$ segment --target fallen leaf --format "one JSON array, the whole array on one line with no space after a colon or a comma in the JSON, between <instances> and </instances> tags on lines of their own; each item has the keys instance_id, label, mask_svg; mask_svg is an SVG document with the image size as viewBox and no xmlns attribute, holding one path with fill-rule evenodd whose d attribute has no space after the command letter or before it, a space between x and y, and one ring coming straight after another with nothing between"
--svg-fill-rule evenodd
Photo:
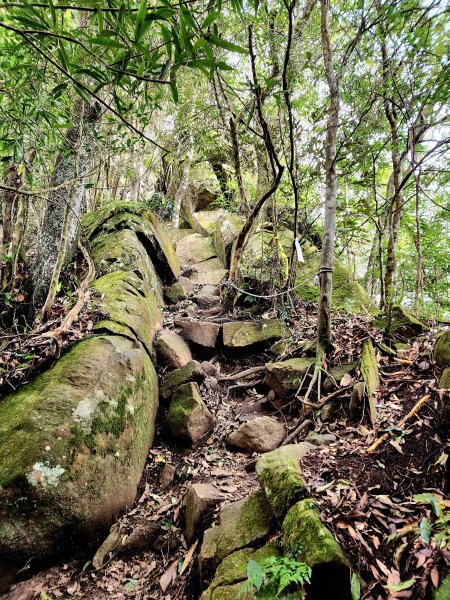
<instances>
[{"instance_id":1,"label":"fallen leaf","mask_svg":"<svg viewBox=\"0 0 450 600\"><path fill-rule=\"evenodd\" d=\"M161 577L159 581L162 591L165 592L169 587L173 583L177 577L178 559L177 561L172 562L169 566L165 572Z\"/></svg>"},{"instance_id":2,"label":"fallen leaf","mask_svg":"<svg viewBox=\"0 0 450 600\"><path fill-rule=\"evenodd\" d=\"M198 540L196 540L191 546L185 556L180 572L180 576L181 576L188 566L191 561L197 545L198 544Z\"/></svg>"}]
</instances>

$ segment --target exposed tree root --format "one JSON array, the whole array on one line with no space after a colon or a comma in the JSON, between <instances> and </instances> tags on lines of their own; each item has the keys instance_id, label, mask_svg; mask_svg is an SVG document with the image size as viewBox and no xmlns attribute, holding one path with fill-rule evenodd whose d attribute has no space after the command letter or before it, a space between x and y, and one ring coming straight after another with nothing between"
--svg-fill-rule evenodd
<instances>
[{"instance_id":1,"label":"exposed tree root","mask_svg":"<svg viewBox=\"0 0 450 600\"><path fill-rule=\"evenodd\" d=\"M353 387L353 383L352 385L341 388L333 392L321 399L321 401L317 403L311 403L304 399L299 398L300 402L314 409L320 409L336 397L347 391L351 390Z\"/></svg>"},{"instance_id":2,"label":"exposed tree root","mask_svg":"<svg viewBox=\"0 0 450 600\"><path fill-rule=\"evenodd\" d=\"M243 371L237 372L229 375L218 377L216 378L220 381L225 381L236 380L248 377L248 376L256 374L264 371L266 366L262 366L254 367L247 369Z\"/></svg>"},{"instance_id":3,"label":"exposed tree root","mask_svg":"<svg viewBox=\"0 0 450 600\"><path fill-rule=\"evenodd\" d=\"M314 424L313 420L308 419L306 420L305 420L292 431L285 439L281 444L281 446L287 445L288 444L296 438L306 427L313 426Z\"/></svg>"}]
</instances>

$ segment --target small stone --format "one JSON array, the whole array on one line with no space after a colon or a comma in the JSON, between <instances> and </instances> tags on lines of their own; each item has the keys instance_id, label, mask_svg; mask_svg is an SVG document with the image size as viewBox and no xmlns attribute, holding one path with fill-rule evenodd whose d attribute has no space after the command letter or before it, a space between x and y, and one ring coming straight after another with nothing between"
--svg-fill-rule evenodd
<instances>
[{"instance_id":1,"label":"small stone","mask_svg":"<svg viewBox=\"0 0 450 600\"><path fill-rule=\"evenodd\" d=\"M314 432L310 432L306 437L304 441L315 446L326 446L336 442L337 438L334 434L319 434Z\"/></svg>"},{"instance_id":2,"label":"small stone","mask_svg":"<svg viewBox=\"0 0 450 600\"><path fill-rule=\"evenodd\" d=\"M166 297L172 304L176 304L181 301L186 300L187 296L186 292L184 288L180 282L176 282L176 283L169 287L164 289L164 293Z\"/></svg>"},{"instance_id":3,"label":"small stone","mask_svg":"<svg viewBox=\"0 0 450 600\"><path fill-rule=\"evenodd\" d=\"M226 496L211 484L205 483L198 483L193 485L189 488L185 498L185 526L184 533L186 540L190 543L196 535L196 528L209 509L222 501ZM204 526L200 529L204 530Z\"/></svg>"},{"instance_id":4,"label":"small stone","mask_svg":"<svg viewBox=\"0 0 450 600\"><path fill-rule=\"evenodd\" d=\"M203 381L205 377L205 372L197 361L191 360L189 363L169 373L163 377L160 389L160 394L161 398L169 398L174 391L176 389L183 384L195 381L199 383Z\"/></svg>"},{"instance_id":5,"label":"small stone","mask_svg":"<svg viewBox=\"0 0 450 600\"><path fill-rule=\"evenodd\" d=\"M185 342L176 332L166 329L161 331L159 336L155 343L155 347L158 357L160 363L176 369L182 367L191 361L192 359L191 351Z\"/></svg>"},{"instance_id":6,"label":"small stone","mask_svg":"<svg viewBox=\"0 0 450 600\"><path fill-rule=\"evenodd\" d=\"M334 413L334 409L333 405L330 403L328 404L327 404L321 409L320 414L320 418L322 422L330 421L332 418Z\"/></svg>"},{"instance_id":7,"label":"small stone","mask_svg":"<svg viewBox=\"0 0 450 600\"><path fill-rule=\"evenodd\" d=\"M173 394L167 418L167 422L173 436L188 441L195 444L207 434L215 420L203 401L201 397L199 388L197 383L186 383L178 388Z\"/></svg>"},{"instance_id":8,"label":"small stone","mask_svg":"<svg viewBox=\"0 0 450 600\"><path fill-rule=\"evenodd\" d=\"M289 331L283 321L279 319L273 319L259 322L251 321L236 321L228 322L223 324L223 342L225 347L230 348L242 348L260 343L267 342L274 339L279 339L286 335Z\"/></svg>"},{"instance_id":9,"label":"small stone","mask_svg":"<svg viewBox=\"0 0 450 600\"><path fill-rule=\"evenodd\" d=\"M217 371L217 370L216 366L212 363L208 361L204 361L200 364L203 370L208 376L212 376L216 375Z\"/></svg>"},{"instance_id":10,"label":"small stone","mask_svg":"<svg viewBox=\"0 0 450 600\"><path fill-rule=\"evenodd\" d=\"M283 446L260 457L256 464L256 473L261 486L265 493L272 510L277 518L282 518L294 503L306 496L308 491L307 486L301 474L299 462L313 446L307 443L300 443Z\"/></svg>"},{"instance_id":11,"label":"small stone","mask_svg":"<svg viewBox=\"0 0 450 600\"><path fill-rule=\"evenodd\" d=\"M444 371L439 381L439 388L446 389L450 389L450 367L447 367Z\"/></svg>"},{"instance_id":12,"label":"small stone","mask_svg":"<svg viewBox=\"0 0 450 600\"><path fill-rule=\"evenodd\" d=\"M140 520L134 527L132 532L127 537L124 541L122 549L124 551L131 552L135 552L151 548L155 548L155 545L160 535L162 528L162 523L153 521Z\"/></svg>"},{"instance_id":13,"label":"small stone","mask_svg":"<svg viewBox=\"0 0 450 600\"><path fill-rule=\"evenodd\" d=\"M176 468L173 464L166 463L163 468L160 474L159 479L159 485L162 490L169 488L172 484L176 473Z\"/></svg>"},{"instance_id":14,"label":"small stone","mask_svg":"<svg viewBox=\"0 0 450 600\"><path fill-rule=\"evenodd\" d=\"M273 516L266 499L262 491L258 491L239 501L223 506L220 511L219 520L219 526L206 530L204 536L200 554L200 564L202 577L207 576L216 565L235 550L260 543L268 536L271 528Z\"/></svg>"},{"instance_id":15,"label":"small stone","mask_svg":"<svg viewBox=\"0 0 450 600\"><path fill-rule=\"evenodd\" d=\"M358 414L362 412L363 403L365 388L365 382L364 381L358 382L354 385L352 392L351 399L349 405L349 410L351 418L355 418Z\"/></svg>"},{"instance_id":16,"label":"small stone","mask_svg":"<svg viewBox=\"0 0 450 600\"><path fill-rule=\"evenodd\" d=\"M208 348L215 348L221 326L218 324L206 321L199 321L175 320L175 326L181 329L181 333L184 338L200 346Z\"/></svg>"},{"instance_id":17,"label":"small stone","mask_svg":"<svg viewBox=\"0 0 450 600\"><path fill-rule=\"evenodd\" d=\"M314 359L306 358L293 358L285 361L281 361L277 363L269 363L265 364L266 372L264 383L270 387L280 396L284 397L297 391L301 384L307 371L313 367L314 363Z\"/></svg>"},{"instance_id":18,"label":"small stone","mask_svg":"<svg viewBox=\"0 0 450 600\"><path fill-rule=\"evenodd\" d=\"M336 382L339 387L341 379L347 374L351 374L356 370L357 363L344 363L332 368L330 371L330 376L326 377L323 383L323 388L326 393L331 393L336 387Z\"/></svg>"},{"instance_id":19,"label":"small stone","mask_svg":"<svg viewBox=\"0 0 450 600\"><path fill-rule=\"evenodd\" d=\"M267 396L267 400L270 401L274 401L276 397L276 394L274 390L272 389L268 392Z\"/></svg>"},{"instance_id":20,"label":"small stone","mask_svg":"<svg viewBox=\"0 0 450 600\"><path fill-rule=\"evenodd\" d=\"M254 419L243 424L235 431L230 434L227 439L228 444L248 452L268 452L278 447L286 436L285 426L270 417L265 416Z\"/></svg>"},{"instance_id":21,"label":"small stone","mask_svg":"<svg viewBox=\"0 0 450 600\"><path fill-rule=\"evenodd\" d=\"M445 331L438 335L435 346L434 351L434 359L437 365L441 367L450 367L450 329L445 330Z\"/></svg>"}]
</instances>

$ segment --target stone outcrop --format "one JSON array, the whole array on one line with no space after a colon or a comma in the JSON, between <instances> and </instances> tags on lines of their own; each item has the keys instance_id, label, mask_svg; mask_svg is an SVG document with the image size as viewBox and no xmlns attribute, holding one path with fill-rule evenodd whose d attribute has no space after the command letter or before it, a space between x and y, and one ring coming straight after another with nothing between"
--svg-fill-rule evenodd
<instances>
[{"instance_id":1,"label":"stone outcrop","mask_svg":"<svg viewBox=\"0 0 450 600\"><path fill-rule=\"evenodd\" d=\"M282 338L290 332L282 320L278 319L264 321L237 321L227 322L223 324L223 342L225 347L230 348L242 348Z\"/></svg>"},{"instance_id":2,"label":"stone outcrop","mask_svg":"<svg viewBox=\"0 0 450 600\"><path fill-rule=\"evenodd\" d=\"M203 381L206 375L202 367L197 361L192 360L185 365L169 373L163 377L159 395L163 398L169 398L177 388L186 383L195 382L199 383Z\"/></svg>"},{"instance_id":3,"label":"stone outcrop","mask_svg":"<svg viewBox=\"0 0 450 600\"><path fill-rule=\"evenodd\" d=\"M175 326L181 330L181 335L187 340L205 348L215 348L218 338L219 333L221 328L219 324L207 321L191 321L179 319L175 321Z\"/></svg>"},{"instance_id":4,"label":"stone outcrop","mask_svg":"<svg viewBox=\"0 0 450 600\"><path fill-rule=\"evenodd\" d=\"M157 354L159 363L173 369L177 369L186 365L192 361L192 355L190 349L182 338L175 332L171 330L163 329L155 343L155 347Z\"/></svg>"},{"instance_id":5,"label":"stone outcrop","mask_svg":"<svg viewBox=\"0 0 450 600\"><path fill-rule=\"evenodd\" d=\"M259 458L256 464L256 475L274 514L278 519L282 518L294 503L307 495L308 489L300 470L299 462L313 447L307 443L287 445L265 454Z\"/></svg>"},{"instance_id":6,"label":"stone outcrop","mask_svg":"<svg viewBox=\"0 0 450 600\"><path fill-rule=\"evenodd\" d=\"M228 435L227 440L227 444L238 448L246 452L268 452L278 447L286 436L285 426L270 417L263 416L242 424L237 430Z\"/></svg>"},{"instance_id":7,"label":"stone outcrop","mask_svg":"<svg viewBox=\"0 0 450 600\"><path fill-rule=\"evenodd\" d=\"M434 359L439 367L450 367L450 329L447 330L438 335L435 346L433 354Z\"/></svg>"},{"instance_id":8,"label":"stone outcrop","mask_svg":"<svg viewBox=\"0 0 450 600\"><path fill-rule=\"evenodd\" d=\"M225 267L228 268L230 264L231 253L233 243L241 231L243 224L241 217L238 214L228 213L217 217L215 227L212 234L212 239L217 256L219 257Z\"/></svg>"},{"instance_id":9,"label":"stone outcrop","mask_svg":"<svg viewBox=\"0 0 450 600\"><path fill-rule=\"evenodd\" d=\"M208 511L219 503L225 499L225 495L212 485L208 483L196 483L189 488L185 498L185 523L184 534L187 541L191 542L194 538L196 534L196 529L200 522L205 516Z\"/></svg>"},{"instance_id":10,"label":"stone outcrop","mask_svg":"<svg viewBox=\"0 0 450 600\"><path fill-rule=\"evenodd\" d=\"M264 382L270 387L279 395L283 397L296 392L299 388L308 370L312 368L314 364L314 359L306 358L295 358L275 363L266 363L266 372Z\"/></svg>"},{"instance_id":11,"label":"stone outcrop","mask_svg":"<svg viewBox=\"0 0 450 600\"><path fill-rule=\"evenodd\" d=\"M173 394L167 418L167 423L171 432L174 437L194 444L201 440L209 431L214 422L214 418L203 401L197 383L186 383L178 388Z\"/></svg>"}]
</instances>

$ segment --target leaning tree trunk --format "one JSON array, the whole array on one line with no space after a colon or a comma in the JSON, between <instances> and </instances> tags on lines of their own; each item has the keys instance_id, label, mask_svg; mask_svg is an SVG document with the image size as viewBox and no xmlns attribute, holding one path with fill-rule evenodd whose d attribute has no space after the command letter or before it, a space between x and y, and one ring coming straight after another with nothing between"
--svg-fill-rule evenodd
<instances>
[{"instance_id":1,"label":"leaning tree trunk","mask_svg":"<svg viewBox=\"0 0 450 600\"><path fill-rule=\"evenodd\" d=\"M327 126L324 147L326 176L324 230L319 273L320 291L320 298L318 316L318 340L320 348L325 349L331 345L331 311L333 262L336 226L337 188L336 157L340 102L340 96L339 85L333 65L333 57L329 34L329 0L322 0L321 23L321 36L325 70L330 96L330 103L328 111Z\"/></svg>"},{"instance_id":2,"label":"leaning tree trunk","mask_svg":"<svg viewBox=\"0 0 450 600\"><path fill-rule=\"evenodd\" d=\"M79 228L79 221L85 210L85 180L88 174L93 143L92 136L99 114L98 105L89 106L80 100L75 103L73 117L74 124L65 135L64 146L56 160L51 185L52 190L49 195L41 231L39 250L33 272L34 294L33 298L35 306L40 307L46 299L60 250L62 227L70 194L71 198L70 214L68 218L66 236L65 259L63 263L67 264L73 257L76 250Z\"/></svg>"},{"instance_id":3,"label":"leaning tree trunk","mask_svg":"<svg viewBox=\"0 0 450 600\"><path fill-rule=\"evenodd\" d=\"M180 214L182 202L185 198L188 186L190 170L194 152L194 144L192 134L190 134L187 141L187 152L182 174L181 181L176 192L174 200L174 205L172 219L172 228L174 236L179 227Z\"/></svg>"}]
</instances>

